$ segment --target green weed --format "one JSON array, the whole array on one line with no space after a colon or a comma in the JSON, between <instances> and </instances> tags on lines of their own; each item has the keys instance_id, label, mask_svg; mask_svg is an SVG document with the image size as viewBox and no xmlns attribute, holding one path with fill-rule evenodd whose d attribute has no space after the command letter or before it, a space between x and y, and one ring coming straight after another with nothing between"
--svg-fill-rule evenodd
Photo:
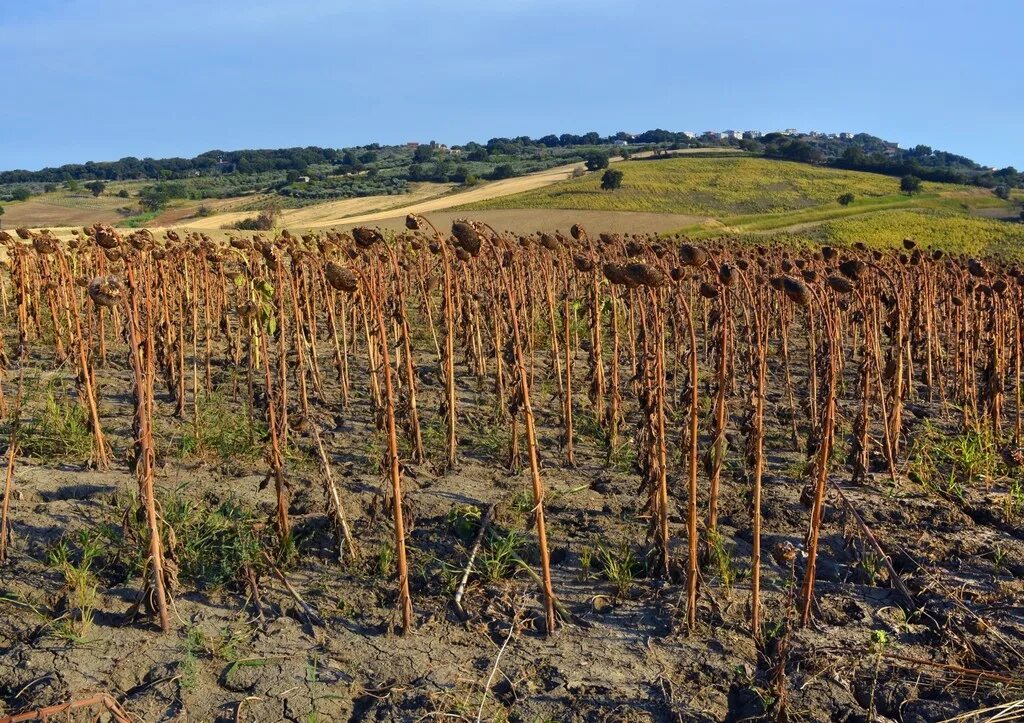
<instances>
[{"instance_id":1,"label":"green weed","mask_svg":"<svg viewBox=\"0 0 1024 723\"><path fill-rule=\"evenodd\" d=\"M502 534L492 530L486 543L478 558L478 569L484 579L493 582L509 579L514 576L518 569L517 559L521 557L520 551L524 543L522 536L513 530Z\"/></svg>"},{"instance_id":2,"label":"green weed","mask_svg":"<svg viewBox=\"0 0 1024 723\"><path fill-rule=\"evenodd\" d=\"M616 596L620 598L628 596L636 577L640 571L641 567L631 547L624 543L616 552L602 544L596 552L601 575L615 586Z\"/></svg>"},{"instance_id":3,"label":"green weed","mask_svg":"<svg viewBox=\"0 0 1024 723\"><path fill-rule=\"evenodd\" d=\"M63 575L66 612L54 622L53 629L58 636L73 642L82 642L88 635L94 622L94 613L98 597L98 583L93 566L100 557L101 549L98 539L88 531L83 531L77 537L77 546L73 549L66 538L61 540L48 552L48 563Z\"/></svg>"},{"instance_id":4,"label":"green weed","mask_svg":"<svg viewBox=\"0 0 1024 723\"><path fill-rule=\"evenodd\" d=\"M222 461L247 462L258 460L262 454L268 432L265 422L256 415L232 410L225 397L218 393L213 393L202 398L198 404L198 415L180 436L177 445L181 457L213 459Z\"/></svg>"},{"instance_id":5,"label":"green weed","mask_svg":"<svg viewBox=\"0 0 1024 723\"><path fill-rule=\"evenodd\" d=\"M946 436L934 425L926 421L912 443L908 453L908 478L943 497L959 500L963 500L973 485L980 481L989 482L999 471L1001 462L997 453L997 447L988 431L977 432L971 431L952 437Z\"/></svg>"},{"instance_id":6,"label":"green weed","mask_svg":"<svg viewBox=\"0 0 1024 723\"><path fill-rule=\"evenodd\" d=\"M37 414L23 419L19 433L21 450L25 455L46 460L62 460L82 463L89 459L92 452L92 436L87 412L82 405L69 399L62 389L51 383L44 388L42 406Z\"/></svg>"},{"instance_id":7,"label":"green weed","mask_svg":"<svg viewBox=\"0 0 1024 723\"><path fill-rule=\"evenodd\" d=\"M708 544L709 562L718 576L726 592L727 596L731 596L734 584L737 578L737 573L734 563L733 557L735 545L726 543L725 539L718 531L710 530L708 538Z\"/></svg>"},{"instance_id":8,"label":"green weed","mask_svg":"<svg viewBox=\"0 0 1024 723\"><path fill-rule=\"evenodd\" d=\"M190 627L181 646L183 656L178 668L180 675L180 685L187 690L196 687L198 676L200 655L206 655L208 645L202 631L194 627Z\"/></svg>"}]
</instances>

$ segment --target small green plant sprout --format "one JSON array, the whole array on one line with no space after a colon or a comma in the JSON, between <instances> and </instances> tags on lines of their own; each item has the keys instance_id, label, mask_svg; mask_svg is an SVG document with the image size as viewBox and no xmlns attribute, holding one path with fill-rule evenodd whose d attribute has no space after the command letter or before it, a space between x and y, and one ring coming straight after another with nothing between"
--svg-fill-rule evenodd
<instances>
[{"instance_id":1,"label":"small green plant sprout","mask_svg":"<svg viewBox=\"0 0 1024 723\"><path fill-rule=\"evenodd\" d=\"M512 578L520 568L520 551L524 543L522 536L513 530L503 533L492 530L488 536L488 540L479 557L479 570L484 579L491 582L496 582Z\"/></svg>"},{"instance_id":2,"label":"small green plant sprout","mask_svg":"<svg viewBox=\"0 0 1024 723\"><path fill-rule=\"evenodd\" d=\"M376 572L382 576L389 576L394 568L395 560L394 546L389 543L385 543L380 546L374 559L374 565Z\"/></svg>"},{"instance_id":3,"label":"small green plant sprout","mask_svg":"<svg viewBox=\"0 0 1024 723\"><path fill-rule=\"evenodd\" d=\"M1009 488L1003 499L1003 504L1004 516L1008 521L1013 521L1021 517L1024 512L1024 481L1018 478L1015 478L1010 481Z\"/></svg>"},{"instance_id":4,"label":"small green plant sprout","mask_svg":"<svg viewBox=\"0 0 1024 723\"><path fill-rule=\"evenodd\" d=\"M726 591L727 596L731 596L733 588L737 578L737 571L734 564L733 556L735 545L727 544L719 531L715 530L709 530L708 543L709 561Z\"/></svg>"},{"instance_id":5,"label":"small green plant sprout","mask_svg":"<svg viewBox=\"0 0 1024 723\"><path fill-rule=\"evenodd\" d=\"M594 552L591 548L587 547L580 550L580 580L586 580L590 579L592 573L591 570L593 562Z\"/></svg>"},{"instance_id":6,"label":"small green plant sprout","mask_svg":"<svg viewBox=\"0 0 1024 723\"><path fill-rule=\"evenodd\" d=\"M93 625L95 608L98 600L98 583L92 567L100 554L101 548L96 538L86 530L78 535L78 549L73 551L66 539L62 539L48 553L48 563L63 575L64 581L60 606L65 612L53 622L53 630L60 637L76 643L86 639Z\"/></svg>"},{"instance_id":7,"label":"small green plant sprout","mask_svg":"<svg viewBox=\"0 0 1024 723\"><path fill-rule=\"evenodd\" d=\"M874 667L871 687L870 690L869 713L868 718L874 720L874 702L878 676L884 654L890 642L888 634L883 630L872 630L869 646L869 651L874 655Z\"/></svg>"},{"instance_id":8,"label":"small green plant sprout","mask_svg":"<svg viewBox=\"0 0 1024 723\"><path fill-rule=\"evenodd\" d=\"M624 542L618 550L614 551L609 547L602 545L598 548L597 556L601 575L615 586L617 598L628 597L640 567L639 563L631 547Z\"/></svg>"},{"instance_id":9,"label":"small green plant sprout","mask_svg":"<svg viewBox=\"0 0 1024 723\"><path fill-rule=\"evenodd\" d=\"M1005 549L999 544L993 546L993 563L994 569L997 574L1001 573L1004 569L1007 554Z\"/></svg>"},{"instance_id":10,"label":"small green plant sprout","mask_svg":"<svg viewBox=\"0 0 1024 723\"><path fill-rule=\"evenodd\" d=\"M472 539L479 527L482 513L479 508L473 505L458 505L447 512L446 520L460 540L467 542Z\"/></svg>"},{"instance_id":11,"label":"small green plant sprout","mask_svg":"<svg viewBox=\"0 0 1024 723\"><path fill-rule=\"evenodd\" d=\"M186 689L191 689L195 687L198 681L199 667L199 658L208 654L208 647L206 639L202 631L195 627L190 627L181 646L182 654L182 659L179 664L181 686Z\"/></svg>"},{"instance_id":12,"label":"small green plant sprout","mask_svg":"<svg viewBox=\"0 0 1024 723\"><path fill-rule=\"evenodd\" d=\"M512 499L509 504L509 511L513 522L517 525L521 525L524 521L526 517L534 509L534 504L531 495L525 490L519 490Z\"/></svg>"},{"instance_id":13,"label":"small green plant sprout","mask_svg":"<svg viewBox=\"0 0 1024 723\"><path fill-rule=\"evenodd\" d=\"M878 557L874 552L865 550L860 561L860 565L870 586L876 586L878 581L879 576L882 570L881 562Z\"/></svg>"}]
</instances>

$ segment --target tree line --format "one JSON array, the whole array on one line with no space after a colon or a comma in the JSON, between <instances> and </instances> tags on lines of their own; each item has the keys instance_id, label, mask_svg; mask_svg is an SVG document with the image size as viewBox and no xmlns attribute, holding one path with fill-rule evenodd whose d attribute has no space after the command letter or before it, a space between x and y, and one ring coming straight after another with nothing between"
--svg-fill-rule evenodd
<instances>
[{"instance_id":1,"label":"tree line","mask_svg":"<svg viewBox=\"0 0 1024 723\"><path fill-rule=\"evenodd\" d=\"M549 134L535 139L528 136L490 138L486 143L470 142L450 149L459 153L458 162L443 155L448 151L436 143L389 146L374 144L357 148L339 149L312 146L280 149L212 150L191 158L138 159L130 156L117 161L62 165L36 171L18 170L0 172L0 185L26 183L60 183L92 181L149 180L165 182L208 175L273 173L306 174L311 166L330 166L338 174L369 172L387 167L404 180L442 180L463 183L478 175L492 180L525 172L514 162L540 156L555 149L579 148L581 157L588 153L584 147L609 146L617 142L673 149L686 147L731 146L768 157L903 177L910 174L927 181L972 184L992 188L1024 187L1024 174L1011 167L996 170L987 168L969 158L919 145L907 150L865 133L842 139L820 135L771 133L758 137L719 139L706 134L696 139L690 134L655 128L636 135L621 131L605 137L594 131L583 134ZM489 163L486 174L466 164Z\"/></svg>"}]
</instances>

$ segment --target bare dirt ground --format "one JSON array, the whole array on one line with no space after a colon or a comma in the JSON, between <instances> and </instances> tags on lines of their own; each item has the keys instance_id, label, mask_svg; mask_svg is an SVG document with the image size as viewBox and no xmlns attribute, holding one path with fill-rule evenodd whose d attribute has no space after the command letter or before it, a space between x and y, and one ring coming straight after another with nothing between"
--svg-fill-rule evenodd
<instances>
[{"instance_id":1,"label":"bare dirt ground","mask_svg":"<svg viewBox=\"0 0 1024 723\"><path fill-rule=\"evenodd\" d=\"M788 407L781 394L770 394L764 509L765 611L774 636L760 652L748 628L750 525L741 469L727 468L721 514L722 554L704 568L697 629L684 628L684 584L648 578L642 570L644 528L637 476L628 461L607 465L603 446L587 425L586 395L581 387L576 469L561 463L557 398L542 355L537 362L536 398L556 592L575 619L546 639L536 583L514 565L503 564L496 542L471 578L463 622L451 603L472 536L460 535L452 513L497 504L496 534L519 533L519 554L537 564L526 473L510 474L503 467L508 431L495 424L487 384L459 363L461 464L452 474L438 474L431 464L408 466L405 476L413 522L410 541L415 632L405 639L396 634L394 571L387 554L391 531L382 505L381 438L374 428L362 364L351 407L342 409L337 385L330 384L315 405L361 552L360 561L339 563L325 515L325 500L307 432L294 430L288 467L299 556L286 578L324 620L312 623L274 576L260 579L258 601L244 584L182 585L174 594L174 631L162 636L145 616L129 616L140 585L113 553L135 483L124 462L130 443L130 383L122 347L112 345L110 365L98 372L102 416L118 457L115 472L85 471L80 461L23 457L16 459L12 560L0 570L0 716L106 691L139 720L254 721L417 721L433 719L535 721L737 721L761 719L778 694L769 656L787 644L786 685L790 720L934 722L1023 694L1002 679L1024 669L1024 534L999 513L1005 482L969 490L963 500L946 499L904 478L894 487L881 469L847 494L891 555L921 607L910 614L855 532L855 524L832 495L826 512L814 625L788 633L785 613L805 560L792 566L772 553L781 542L802 549L808 512L801 500L805 464L787 441ZM200 507L234 501L264 523L273 513L274 497L260 459L194 457L181 451L192 422L173 418L171 401L158 390L159 492L167 510L175 497ZM95 620L82 636L68 634L66 580L53 560L62 543L75 553L96 530L108 530L96 574ZM674 466L671 476L673 556L685 558L685 472ZM240 372L218 364L212 381L227 405L214 413L215 427L247 413L230 399ZM437 367L423 354L421 406L430 426L442 392ZM35 372L51 363L37 351L28 363L29 399L41 389ZM604 559L623 561L635 555L629 579L612 578ZM960 673L942 664L992 670L995 679ZM780 389L782 369L773 356L769 389ZM14 368L4 380L9 400L14 397ZM917 384L911 396L924 407L925 390ZM922 420L910 419L908 434L919 432ZM58 405L70 405L74 397L57 395ZM427 447L437 459L435 436Z\"/></svg>"},{"instance_id":2,"label":"bare dirt ground","mask_svg":"<svg viewBox=\"0 0 1024 723\"><path fill-rule=\"evenodd\" d=\"M33 197L24 202L5 204L5 212L2 219L5 228L14 228L20 226L35 228L58 226L76 226L98 222L109 223L116 223L124 217L116 209L129 204L128 200L112 196L95 199L87 192L83 191L80 198L48 194Z\"/></svg>"}]
</instances>

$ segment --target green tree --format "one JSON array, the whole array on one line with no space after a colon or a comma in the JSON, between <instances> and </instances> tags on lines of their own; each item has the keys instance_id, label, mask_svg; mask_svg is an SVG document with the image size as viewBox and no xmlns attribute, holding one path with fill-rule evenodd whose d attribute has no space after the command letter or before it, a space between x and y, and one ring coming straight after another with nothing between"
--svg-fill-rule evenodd
<instances>
[{"instance_id":1,"label":"green tree","mask_svg":"<svg viewBox=\"0 0 1024 723\"><path fill-rule=\"evenodd\" d=\"M911 195L920 191L921 187L921 179L913 175L908 174L902 177L900 183L900 188L901 192Z\"/></svg>"},{"instance_id":2,"label":"green tree","mask_svg":"<svg viewBox=\"0 0 1024 723\"><path fill-rule=\"evenodd\" d=\"M152 212L161 210L167 203L171 199L185 197L184 188L181 184L169 183L161 183L153 185L146 186L139 190L139 200L140 204L145 211Z\"/></svg>"},{"instance_id":3,"label":"green tree","mask_svg":"<svg viewBox=\"0 0 1024 723\"><path fill-rule=\"evenodd\" d=\"M434 149L427 145L420 145L416 147L413 156L414 163L426 163L433 160L436 156Z\"/></svg>"},{"instance_id":4,"label":"green tree","mask_svg":"<svg viewBox=\"0 0 1024 723\"><path fill-rule=\"evenodd\" d=\"M117 192L118 197L123 198L129 198L129 193L127 189L122 188Z\"/></svg>"},{"instance_id":5,"label":"green tree","mask_svg":"<svg viewBox=\"0 0 1024 723\"><path fill-rule=\"evenodd\" d=\"M2 217L4 213L4 209L3 206L0 206L0 227L2 227Z\"/></svg>"},{"instance_id":6,"label":"green tree","mask_svg":"<svg viewBox=\"0 0 1024 723\"><path fill-rule=\"evenodd\" d=\"M584 157L586 167L590 171L595 171L608 167L609 163L609 157L608 153L600 150L593 150L586 153Z\"/></svg>"},{"instance_id":7,"label":"green tree","mask_svg":"<svg viewBox=\"0 0 1024 723\"><path fill-rule=\"evenodd\" d=\"M17 201L23 201L27 200L31 197L31 193L29 189L25 187L19 187L14 189L11 193L12 200Z\"/></svg>"},{"instance_id":8,"label":"green tree","mask_svg":"<svg viewBox=\"0 0 1024 723\"><path fill-rule=\"evenodd\" d=\"M616 169L609 169L604 172L601 181L601 186L602 190L610 191L620 188L623 176L623 171Z\"/></svg>"},{"instance_id":9,"label":"green tree","mask_svg":"<svg viewBox=\"0 0 1024 723\"><path fill-rule=\"evenodd\" d=\"M489 177L492 180L498 180L510 178L516 175L514 167L510 164L500 164L494 168Z\"/></svg>"},{"instance_id":10,"label":"green tree","mask_svg":"<svg viewBox=\"0 0 1024 723\"><path fill-rule=\"evenodd\" d=\"M85 184L85 188L91 192L94 197L100 196L104 191L107 185L101 181L96 180Z\"/></svg>"},{"instance_id":11,"label":"green tree","mask_svg":"<svg viewBox=\"0 0 1024 723\"><path fill-rule=\"evenodd\" d=\"M854 194L850 192L846 192L838 197L838 203L843 206L847 206L855 200Z\"/></svg>"},{"instance_id":12,"label":"green tree","mask_svg":"<svg viewBox=\"0 0 1024 723\"><path fill-rule=\"evenodd\" d=\"M67 179L64 184L67 190L73 192L79 190L80 186L78 181L74 179Z\"/></svg>"},{"instance_id":13,"label":"green tree","mask_svg":"<svg viewBox=\"0 0 1024 723\"><path fill-rule=\"evenodd\" d=\"M1010 196L1010 188L1005 184L1000 184L995 187L994 192L997 197L1004 200L1008 200Z\"/></svg>"}]
</instances>

